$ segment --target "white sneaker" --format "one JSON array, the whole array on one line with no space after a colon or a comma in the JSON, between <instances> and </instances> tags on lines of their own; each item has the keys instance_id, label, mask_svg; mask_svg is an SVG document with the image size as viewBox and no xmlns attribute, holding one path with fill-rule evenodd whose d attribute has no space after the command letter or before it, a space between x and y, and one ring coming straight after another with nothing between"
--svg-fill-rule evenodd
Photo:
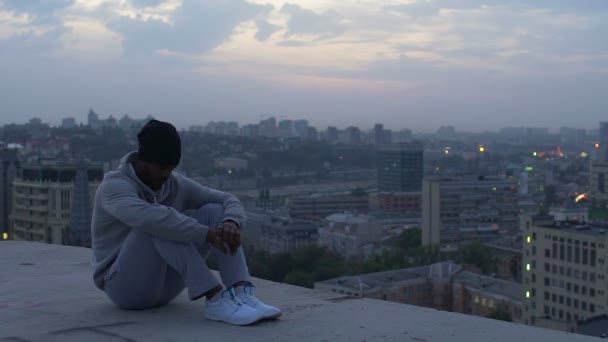
<instances>
[{"instance_id":1,"label":"white sneaker","mask_svg":"<svg viewBox=\"0 0 608 342\"><path fill-rule=\"evenodd\" d=\"M255 309L261 313L263 319L272 319L277 318L281 316L282 312L279 308L265 304L255 297L254 293L255 287L254 285L246 285L241 293L236 296L242 301L242 302Z\"/></svg>"},{"instance_id":2,"label":"white sneaker","mask_svg":"<svg viewBox=\"0 0 608 342\"><path fill-rule=\"evenodd\" d=\"M248 325L257 322L263 318L260 312L245 304L236 296L233 289L228 289L223 291L218 301L214 302L206 301L205 317L210 320L221 321L231 324L238 325Z\"/></svg>"}]
</instances>

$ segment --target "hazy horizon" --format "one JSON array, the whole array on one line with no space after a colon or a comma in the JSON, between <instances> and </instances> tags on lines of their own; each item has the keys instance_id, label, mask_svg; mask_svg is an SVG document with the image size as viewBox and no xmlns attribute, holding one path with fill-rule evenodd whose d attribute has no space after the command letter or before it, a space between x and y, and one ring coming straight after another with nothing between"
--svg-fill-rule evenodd
<instances>
[{"instance_id":1,"label":"hazy horizon","mask_svg":"<svg viewBox=\"0 0 608 342\"><path fill-rule=\"evenodd\" d=\"M144 118L148 113L182 127L214 121L259 122L260 115L306 119L315 127L355 125L367 130L377 121L392 129L408 128L420 132L434 131L442 125L454 125L458 131L494 131L507 126L549 127L554 131L562 126L596 129L608 112L608 38L608 2L597 0L560 2L541 0L528 4L524 1L476 0L415 1L371 0L348 1L326 0L293 1L265 0L236 1L154 0L69 0L43 1L0 0L0 100L0 123L22 123L35 116L55 125L68 116L85 123L89 106L102 116Z\"/></svg>"}]
</instances>

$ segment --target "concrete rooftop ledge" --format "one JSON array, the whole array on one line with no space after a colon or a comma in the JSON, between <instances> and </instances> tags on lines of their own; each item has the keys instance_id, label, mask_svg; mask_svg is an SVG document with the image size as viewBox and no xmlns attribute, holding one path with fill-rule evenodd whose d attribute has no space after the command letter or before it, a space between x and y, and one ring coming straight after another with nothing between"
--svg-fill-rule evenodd
<instances>
[{"instance_id":1,"label":"concrete rooftop ledge","mask_svg":"<svg viewBox=\"0 0 608 342\"><path fill-rule=\"evenodd\" d=\"M283 308L284 316L279 320L259 323L248 327L238 327L206 320L203 316L203 301L190 302L183 294L169 306L146 311L123 311L115 307L92 283L89 249L26 242L6 241L0 243L0 341L92 341L300 341L489 341L493 342L532 341L568 342L593 340L593 338L424 308L369 299L355 299L333 298L334 294L321 292L263 280L256 280L259 295L269 303Z\"/></svg>"}]
</instances>

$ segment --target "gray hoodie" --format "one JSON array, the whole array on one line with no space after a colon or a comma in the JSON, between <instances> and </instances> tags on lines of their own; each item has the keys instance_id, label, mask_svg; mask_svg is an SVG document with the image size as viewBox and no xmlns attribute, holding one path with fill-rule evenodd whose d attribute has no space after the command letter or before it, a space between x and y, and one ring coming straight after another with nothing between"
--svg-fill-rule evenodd
<instances>
[{"instance_id":1,"label":"gray hoodie","mask_svg":"<svg viewBox=\"0 0 608 342\"><path fill-rule=\"evenodd\" d=\"M104 286L104 276L119 253L125 238L133 228L161 238L186 243L205 241L209 227L202 225L196 220L183 214L185 210L196 209L208 203L218 203L223 205L224 213L223 221L234 220L242 229L246 218L244 209L240 201L231 194L207 188L174 171L159 191L155 192L142 182L136 175L131 162L138 152L131 152L122 159L119 168L106 174L96 193L92 219L92 243L94 275L95 285L102 290Z\"/></svg>"}]
</instances>

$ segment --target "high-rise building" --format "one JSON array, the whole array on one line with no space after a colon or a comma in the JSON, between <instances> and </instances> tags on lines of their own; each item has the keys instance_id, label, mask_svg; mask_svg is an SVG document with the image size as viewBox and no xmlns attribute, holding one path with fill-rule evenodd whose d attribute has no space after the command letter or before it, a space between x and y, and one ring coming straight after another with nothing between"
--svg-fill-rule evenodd
<instances>
[{"instance_id":1,"label":"high-rise building","mask_svg":"<svg viewBox=\"0 0 608 342\"><path fill-rule=\"evenodd\" d=\"M259 134L260 136L269 137L276 137L278 136L277 131L277 122L275 117L270 117L270 118L263 120L260 121L259 126Z\"/></svg>"},{"instance_id":2,"label":"high-rise building","mask_svg":"<svg viewBox=\"0 0 608 342\"><path fill-rule=\"evenodd\" d=\"M9 238L9 224L10 226L9 216L12 206L12 182L18 173L20 164L17 151L13 149L9 149L4 143L0 143L0 240L7 239Z\"/></svg>"},{"instance_id":3,"label":"high-rise building","mask_svg":"<svg viewBox=\"0 0 608 342\"><path fill-rule=\"evenodd\" d=\"M9 238L17 240L39 241L56 244L62 244L70 240L71 224L78 224L78 227L74 227L75 237L79 239L78 233L83 231L86 224L86 216L90 214L90 204L83 203L74 203L74 201L83 201L82 197L86 195L82 165L52 161L33 164L22 165L20 173L13 183L13 205L10 217L10 227ZM89 163L86 168L86 178L89 189L89 203L94 201L93 197L99 184L103 177L103 165ZM76 215L73 222L72 215ZM80 177L76 176L80 171Z\"/></svg>"},{"instance_id":4,"label":"high-rise building","mask_svg":"<svg viewBox=\"0 0 608 342\"><path fill-rule=\"evenodd\" d=\"M309 125L307 120L295 120L293 123L293 127L295 135L300 138L300 139L305 140L309 138L309 133L308 128L309 130Z\"/></svg>"},{"instance_id":5,"label":"high-rise building","mask_svg":"<svg viewBox=\"0 0 608 342\"><path fill-rule=\"evenodd\" d=\"M330 144L331 143L338 141L339 137L339 133L337 128L332 126L329 126L327 129L327 140Z\"/></svg>"},{"instance_id":6,"label":"high-rise building","mask_svg":"<svg viewBox=\"0 0 608 342\"><path fill-rule=\"evenodd\" d=\"M102 128L103 124L99 118L98 114L91 108L89 111L87 118L87 122L88 126L94 129Z\"/></svg>"},{"instance_id":7,"label":"high-rise building","mask_svg":"<svg viewBox=\"0 0 608 342\"><path fill-rule=\"evenodd\" d=\"M376 145L384 145L391 144L392 140L392 133L390 130L384 129L384 128L383 124L376 123L374 127L373 133L374 137L374 141Z\"/></svg>"},{"instance_id":8,"label":"high-rise building","mask_svg":"<svg viewBox=\"0 0 608 342\"><path fill-rule=\"evenodd\" d=\"M502 231L512 236L516 235L518 228L518 194L516 182L495 177L488 177L473 175L465 175L452 177L425 177L422 194L422 237L423 245L440 245L471 240L489 241L498 238Z\"/></svg>"},{"instance_id":9,"label":"high-rise building","mask_svg":"<svg viewBox=\"0 0 608 342\"><path fill-rule=\"evenodd\" d=\"M70 217L70 223L67 229L67 234L63 234L63 244L72 246L91 247L91 230L92 208L91 190L89 185L87 167L86 161L80 161L77 166L76 173L73 186Z\"/></svg>"},{"instance_id":10,"label":"high-rise building","mask_svg":"<svg viewBox=\"0 0 608 342\"><path fill-rule=\"evenodd\" d=\"M524 233L524 314L524 320L526 324L567 331L574 331L576 322L608 313L608 280L607 272L608 239L606 233L607 226L590 225L582 222L570 221L554 221L542 224L534 223L532 215L527 215L522 218L522 229Z\"/></svg>"},{"instance_id":11,"label":"high-rise building","mask_svg":"<svg viewBox=\"0 0 608 342\"><path fill-rule=\"evenodd\" d=\"M410 142L413 138L413 134L411 130L407 129L401 129L400 131L396 132L392 132L392 142L395 143L406 143Z\"/></svg>"},{"instance_id":12,"label":"high-rise building","mask_svg":"<svg viewBox=\"0 0 608 342\"><path fill-rule=\"evenodd\" d=\"M608 163L608 122L600 122L599 137L599 146L598 161L602 163Z\"/></svg>"},{"instance_id":13,"label":"high-rise building","mask_svg":"<svg viewBox=\"0 0 608 342\"><path fill-rule=\"evenodd\" d=\"M307 131L307 135L305 139L312 141L317 141L319 138L319 134L316 128L314 127L308 127Z\"/></svg>"},{"instance_id":14,"label":"high-rise building","mask_svg":"<svg viewBox=\"0 0 608 342\"><path fill-rule=\"evenodd\" d=\"M249 124L242 126L240 129L240 135L247 137L256 137L260 135L260 126L257 124Z\"/></svg>"},{"instance_id":15,"label":"high-rise building","mask_svg":"<svg viewBox=\"0 0 608 342\"><path fill-rule=\"evenodd\" d=\"M362 140L361 136L361 132L359 128L355 126L350 126L346 128L346 130L347 144L354 145L356 145L361 144Z\"/></svg>"},{"instance_id":16,"label":"high-rise building","mask_svg":"<svg viewBox=\"0 0 608 342\"><path fill-rule=\"evenodd\" d=\"M599 132L599 141L596 145L596 153L594 160L591 161L589 177L589 186L591 194L594 199L601 201L608 201L608 183L607 185L608 177L608 122L601 122Z\"/></svg>"},{"instance_id":17,"label":"high-rise building","mask_svg":"<svg viewBox=\"0 0 608 342\"><path fill-rule=\"evenodd\" d=\"M591 163L589 185L591 194L593 198L602 201L608 201L608 162L602 162L598 161Z\"/></svg>"},{"instance_id":18,"label":"high-rise building","mask_svg":"<svg viewBox=\"0 0 608 342\"><path fill-rule=\"evenodd\" d=\"M282 120L278 122L278 128L279 136L282 138L288 138L293 136L294 122L293 120L285 119L287 120Z\"/></svg>"},{"instance_id":19,"label":"high-rise building","mask_svg":"<svg viewBox=\"0 0 608 342\"><path fill-rule=\"evenodd\" d=\"M453 126L442 126L437 130L437 134L440 138L445 139L451 139L455 137L456 133L455 127Z\"/></svg>"},{"instance_id":20,"label":"high-rise building","mask_svg":"<svg viewBox=\"0 0 608 342\"><path fill-rule=\"evenodd\" d=\"M407 144L389 145L380 148L377 153L378 157L377 161L378 173L378 185L380 191L413 192L420 192L422 188L423 172L423 149L421 144L415 143Z\"/></svg>"},{"instance_id":21,"label":"high-rise building","mask_svg":"<svg viewBox=\"0 0 608 342\"><path fill-rule=\"evenodd\" d=\"M76 127L76 120L72 117L67 117L62 119L62 123L61 127L67 129Z\"/></svg>"}]
</instances>

